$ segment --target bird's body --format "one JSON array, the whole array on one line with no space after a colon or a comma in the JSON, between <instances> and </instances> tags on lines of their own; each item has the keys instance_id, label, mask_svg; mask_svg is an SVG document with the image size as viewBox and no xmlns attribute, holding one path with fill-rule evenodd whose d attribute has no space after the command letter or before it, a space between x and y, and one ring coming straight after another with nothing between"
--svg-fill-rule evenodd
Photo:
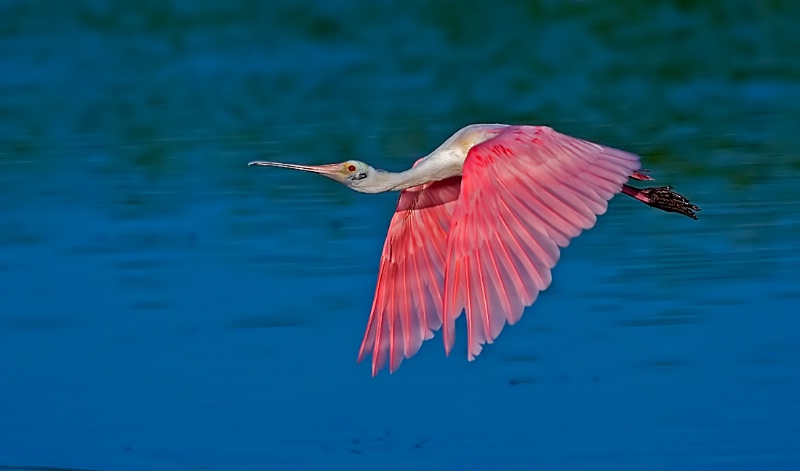
<instances>
[{"instance_id":1,"label":"bird's body","mask_svg":"<svg viewBox=\"0 0 800 471\"><path fill-rule=\"evenodd\" d=\"M483 344L493 342L505 324L518 322L523 312L550 283L552 267L557 263L561 248L583 230L592 227L615 193L622 192L656 208L693 217L698 208L668 187L637 189L624 183L629 179L652 180L639 171L640 163L636 155L567 136L546 127L478 124L462 128L430 154L418 160L411 169L399 173L385 172L358 161L318 166L305 166L254 161L250 164L292 168L321 174L363 193L402 191L384 243L374 301L358 359L371 355L373 375L388 362L390 371L417 352L422 342L442 326L446 353L452 349L455 338L454 321L464 311L467 315L469 360L480 354Z\"/></svg>"}]
</instances>

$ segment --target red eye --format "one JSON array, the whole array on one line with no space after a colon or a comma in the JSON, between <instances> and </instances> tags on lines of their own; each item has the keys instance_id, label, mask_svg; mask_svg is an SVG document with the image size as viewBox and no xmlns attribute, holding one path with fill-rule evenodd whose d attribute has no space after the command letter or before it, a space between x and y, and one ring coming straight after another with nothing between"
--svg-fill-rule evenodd
<instances>
[{"instance_id":1,"label":"red eye","mask_svg":"<svg viewBox=\"0 0 800 471\"><path fill-rule=\"evenodd\" d=\"M347 169L350 172L354 172L356 169L356 167L352 164L348 166Z\"/></svg>"}]
</instances>

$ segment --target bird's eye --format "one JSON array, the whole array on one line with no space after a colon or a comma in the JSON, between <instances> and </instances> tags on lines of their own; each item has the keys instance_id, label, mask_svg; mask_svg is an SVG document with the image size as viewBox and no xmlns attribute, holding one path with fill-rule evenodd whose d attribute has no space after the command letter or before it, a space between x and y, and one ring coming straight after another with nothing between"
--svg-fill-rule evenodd
<instances>
[{"instance_id":1,"label":"bird's eye","mask_svg":"<svg viewBox=\"0 0 800 471\"><path fill-rule=\"evenodd\" d=\"M347 170L350 172L354 172L356 170L356 166L351 164L347 167Z\"/></svg>"}]
</instances>

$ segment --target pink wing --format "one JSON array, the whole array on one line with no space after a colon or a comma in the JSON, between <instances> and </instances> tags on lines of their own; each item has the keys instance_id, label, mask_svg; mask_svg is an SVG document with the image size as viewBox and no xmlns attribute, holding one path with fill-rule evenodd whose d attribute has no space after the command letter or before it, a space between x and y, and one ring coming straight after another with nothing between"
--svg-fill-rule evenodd
<instances>
[{"instance_id":1,"label":"pink wing","mask_svg":"<svg viewBox=\"0 0 800 471\"><path fill-rule=\"evenodd\" d=\"M597 216L606 211L608 200L621 190L623 183L641 166L636 155L566 136L546 127L514 126L506 128L499 134L471 148L464 163L462 185L447 245L444 300L444 343L448 355L455 341L454 321L465 309L468 328L469 360L480 354L483 343L494 341L506 323L513 324L519 320L525 307L533 304L539 293L550 285L552 268L559 258L560 250L583 230L594 226Z\"/></svg>"},{"instance_id":2,"label":"pink wing","mask_svg":"<svg viewBox=\"0 0 800 471\"><path fill-rule=\"evenodd\" d=\"M429 339L442 323L442 297L445 265L444 258L451 218L459 193L461 177L452 177L445 180L425 184L402 191L395 213L390 224L381 259L376 292L364 339L359 352L358 362L362 361L368 353L372 354L372 372L373 376L384 366L388 356L390 371L394 372L403 360L415 354L423 341Z\"/></svg>"}]
</instances>

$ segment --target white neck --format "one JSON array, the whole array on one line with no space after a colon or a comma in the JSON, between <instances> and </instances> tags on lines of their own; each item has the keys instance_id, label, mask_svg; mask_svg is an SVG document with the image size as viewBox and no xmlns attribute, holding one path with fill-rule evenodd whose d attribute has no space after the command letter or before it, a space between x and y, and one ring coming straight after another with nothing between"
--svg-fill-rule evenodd
<instances>
[{"instance_id":1,"label":"white neck","mask_svg":"<svg viewBox=\"0 0 800 471\"><path fill-rule=\"evenodd\" d=\"M367 193L377 193L389 191L399 191L426 183L441 180L461 174L463 159L459 159L455 156L451 157L440 154L432 160L429 156L422 160L415 166L405 171L397 173L375 169L371 169L369 182L365 181L362 185L351 187L356 190Z\"/></svg>"},{"instance_id":2,"label":"white neck","mask_svg":"<svg viewBox=\"0 0 800 471\"><path fill-rule=\"evenodd\" d=\"M361 184L350 186L355 190L367 193L376 193L388 191L399 191L433 181L437 181L462 174L463 164L471 147L496 135L508 125L498 124L475 124L460 129L436 149L417 163L414 167L403 172L395 173L372 169L370 178L363 180Z\"/></svg>"}]
</instances>

